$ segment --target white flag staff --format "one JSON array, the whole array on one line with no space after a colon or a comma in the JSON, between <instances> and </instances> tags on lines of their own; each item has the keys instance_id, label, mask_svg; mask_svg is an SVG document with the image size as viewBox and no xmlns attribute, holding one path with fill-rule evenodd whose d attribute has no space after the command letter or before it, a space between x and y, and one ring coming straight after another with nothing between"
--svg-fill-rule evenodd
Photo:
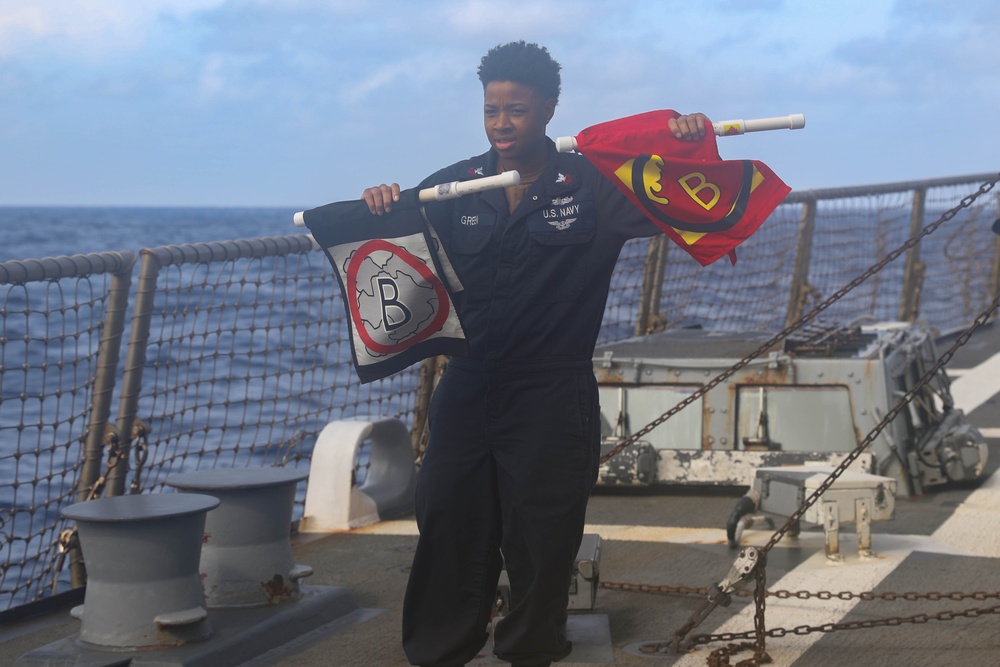
<instances>
[{"instance_id":1,"label":"white flag staff","mask_svg":"<svg viewBox=\"0 0 1000 667\"><path fill-rule=\"evenodd\" d=\"M720 121L711 123L716 136L722 136L741 135L747 132L753 132L786 129L802 129L805 125L805 119L803 114L792 114L785 116L744 120L740 119ZM569 135L555 139L556 147L559 152L570 152L577 149L577 139Z\"/></svg>"},{"instance_id":2,"label":"white flag staff","mask_svg":"<svg viewBox=\"0 0 1000 667\"><path fill-rule=\"evenodd\" d=\"M451 199L468 194L494 189L514 186L520 183L519 171L513 170L498 175L466 181L455 181L447 183L443 183L423 189L418 192L418 200L422 202L439 201ZM293 218L294 224L299 227L306 227L303 212L295 212Z\"/></svg>"}]
</instances>

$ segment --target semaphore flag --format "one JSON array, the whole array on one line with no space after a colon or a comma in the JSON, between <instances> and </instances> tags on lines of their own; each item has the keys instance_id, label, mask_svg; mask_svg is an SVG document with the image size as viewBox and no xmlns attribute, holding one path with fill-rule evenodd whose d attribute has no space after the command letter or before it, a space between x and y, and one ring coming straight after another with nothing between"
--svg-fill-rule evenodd
<instances>
[{"instance_id":1,"label":"semaphore flag","mask_svg":"<svg viewBox=\"0 0 1000 667\"><path fill-rule=\"evenodd\" d=\"M711 128L703 140L696 142L680 141L668 130L668 120L681 115L671 110L659 110L610 121L587 128L576 135L577 149L678 245L704 266L727 254L735 264L735 248L757 230L790 190L765 164L753 160L721 160Z\"/></svg>"},{"instance_id":2,"label":"semaphore flag","mask_svg":"<svg viewBox=\"0 0 1000 667\"><path fill-rule=\"evenodd\" d=\"M365 383L383 378L425 358L437 355L468 355L468 344L451 295L463 289L431 227L425 221L416 190L404 190L388 215L374 216L362 200L333 203L303 212L304 222L333 265L341 290L350 328L353 358L359 379Z\"/></svg>"}]
</instances>

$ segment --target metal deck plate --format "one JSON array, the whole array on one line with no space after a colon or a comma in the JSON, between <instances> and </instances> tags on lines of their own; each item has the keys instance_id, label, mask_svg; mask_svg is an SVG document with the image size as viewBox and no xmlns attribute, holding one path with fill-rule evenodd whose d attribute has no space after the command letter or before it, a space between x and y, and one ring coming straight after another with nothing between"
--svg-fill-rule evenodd
<instances>
[{"instance_id":1,"label":"metal deck plate","mask_svg":"<svg viewBox=\"0 0 1000 667\"><path fill-rule=\"evenodd\" d=\"M340 620L350 621L337 629L343 630L370 618L378 612L360 608L350 590L338 587L304 587L302 598L296 602L269 607L209 609L209 621L215 633L207 640L174 648L163 648L153 651L111 651L85 647L77 641L78 635L71 636L25 654L15 663L16 667L116 667L148 665L152 667L216 667L242 665L252 660L258 665L269 664L260 660L265 655L270 661L300 648L296 640L312 631Z\"/></svg>"}]
</instances>

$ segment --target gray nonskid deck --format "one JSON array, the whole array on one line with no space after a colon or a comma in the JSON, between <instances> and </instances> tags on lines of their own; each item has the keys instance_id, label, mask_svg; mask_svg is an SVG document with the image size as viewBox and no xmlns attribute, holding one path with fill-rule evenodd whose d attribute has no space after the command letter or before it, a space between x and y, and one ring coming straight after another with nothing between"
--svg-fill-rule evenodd
<instances>
[{"instance_id":1,"label":"gray nonskid deck","mask_svg":"<svg viewBox=\"0 0 1000 667\"><path fill-rule=\"evenodd\" d=\"M360 607L381 612L349 627L322 629L299 641L292 650L253 660L253 667L272 665L406 666L407 662L400 643L401 601L416 537L413 522L403 519L348 533L295 539L295 560L314 566L313 586L349 586ZM703 587L723 577L735 556L725 543L724 527L717 520L729 511L736 496L716 492L697 494L596 494L589 513L591 527L611 527L608 519L617 518L619 535L606 534L601 573L601 581ZM804 647L798 637L768 639L768 649L778 665L890 664L894 656L909 655L908 665L985 665L984 656L998 649L996 637L1000 618L992 616L876 630L849 631L810 637L812 643ZM668 640L702 602L697 596L641 593L601 588L594 611L574 613L570 628L589 628L591 640L605 621L610 635L603 645L598 641L569 657L565 665L705 665L706 647L679 658L642 658L626 652L635 642ZM997 564L994 558L912 552L881 582L875 590L916 591L988 590ZM769 586L778 585L788 573L803 572L801 564L822 554L822 535L807 529L798 541L786 538L771 553L767 569ZM0 644L0 664L11 664L20 654L75 632L77 625L64 610L44 624ZM843 619L903 614L936 613L936 609L917 603L858 603ZM808 589L842 591L837 578L858 563L847 544L847 567L818 566ZM736 598L730 608L716 610L697 631L709 632L751 611L749 598ZM944 510L973 489L948 493L940 500L900 501L902 512ZM913 536L875 531L875 551L908 540L917 544L931 539L932 525L926 534ZM769 615L776 614L791 601L768 601ZM748 541L761 544L770 533L750 530ZM475 665L504 664L484 656ZM604 660L609 650L614 662Z\"/></svg>"},{"instance_id":2,"label":"gray nonskid deck","mask_svg":"<svg viewBox=\"0 0 1000 667\"><path fill-rule=\"evenodd\" d=\"M897 499L895 519L873 525L874 560L861 561L853 550L853 526L842 526L843 565L827 565L823 558L823 533L807 526L798 539L785 538L768 554L768 587L815 591L996 592L1000 550L1000 483L995 472L1000 459L1000 440L991 438L988 477L980 483L941 489L918 497ZM354 623L327 623L279 650L270 650L244 664L255 667L275 665L373 667L407 665L400 638L402 599L416 538L413 520L403 519L345 533L293 536L294 561L314 567L308 586L348 588L365 616ZM588 530L600 533L605 540L601 565L601 581L703 587L722 579L736 555L726 545L725 522L742 490L695 488L664 488L644 491L598 491L588 508ZM776 665L793 667L877 665L1000 665L1000 616L990 615L884 628L769 638L766 646ZM575 612L569 628L594 641L559 664L573 666L608 664L630 666L705 665L709 648L701 647L684 656L656 658L638 657L627 650L639 642L668 640L702 602L698 596L644 593L601 588L593 612ZM767 627L786 627L822 623L939 613L943 609L996 606L997 599L937 602L780 600L768 598ZM80 623L69 616L70 606L0 627L0 665L12 665L21 655L77 634ZM720 628L752 630L750 599L740 597L728 608L715 610L696 632L713 632ZM992 331L956 356L958 368L970 368L994 355L1000 345ZM973 424L982 429L1000 430L996 395L971 413ZM771 535L766 528L747 531L744 542L761 546ZM855 585L872 571L870 588ZM502 664L483 653L480 665Z\"/></svg>"}]
</instances>

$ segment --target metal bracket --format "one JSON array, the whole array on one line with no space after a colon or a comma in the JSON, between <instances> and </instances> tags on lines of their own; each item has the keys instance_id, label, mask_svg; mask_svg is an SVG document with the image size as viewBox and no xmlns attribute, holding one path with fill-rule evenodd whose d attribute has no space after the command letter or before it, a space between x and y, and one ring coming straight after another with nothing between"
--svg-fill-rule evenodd
<instances>
[{"instance_id":1,"label":"metal bracket","mask_svg":"<svg viewBox=\"0 0 1000 667\"><path fill-rule=\"evenodd\" d=\"M741 550L727 574L718 584L714 584L710 587L708 597L705 603L693 614L685 625L675 633L669 652L674 655L679 652L682 639L702 622L716 606L728 607L732 601L732 593L742 589L754 576L755 571L761 560L759 551L756 547L748 546Z\"/></svg>"},{"instance_id":2,"label":"metal bracket","mask_svg":"<svg viewBox=\"0 0 1000 667\"><path fill-rule=\"evenodd\" d=\"M731 601L731 593L743 588L747 582L751 579L759 561L759 552L756 547L748 546L743 549L734 562L725 578L716 586L729 600L722 606L727 606Z\"/></svg>"}]
</instances>

